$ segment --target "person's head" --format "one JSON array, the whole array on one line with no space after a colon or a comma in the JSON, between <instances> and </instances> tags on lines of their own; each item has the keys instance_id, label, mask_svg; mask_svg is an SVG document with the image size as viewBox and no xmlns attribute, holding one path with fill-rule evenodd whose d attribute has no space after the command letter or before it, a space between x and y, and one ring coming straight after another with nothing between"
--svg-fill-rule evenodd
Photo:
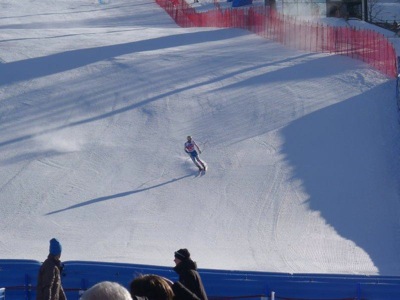
<instances>
[{"instance_id":1,"label":"person's head","mask_svg":"<svg viewBox=\"0 0 400 300\"><path fill-rule=\"evenodd\" d=\"M60 243L56 238L53 238L50 240L49 253L52 255L57 258L59 258L61 257L62 247Z\"/></svg>"},{"instance_id":2,"label":"person's head","mask_svg":"<svg viewBox=\"0 0 400 300\"><path fill-rule=\"evenodd\" d=\"M190 252L185 248L181 249L180 249L176 251L175 250L174 257L174 261L177 266L180 262L190 259Z\"/></svg>"},{"instance_id":3,"label":"person's head","mask_svg":"<svg viewBox=\"0 0 400 300\"><path fill-rule=\"evenodd\" d=\"M131 282L130 287L130 292L133 299L137 296L141 297L145 297L149 300L171 300L175 297L172 289L170 285L167 280L160 276L151 274L146 275L141 275L136 278Z\"/></svg>"},{"instance_id":4,"label":"person's head","mask_svg":"<svg viewBox=\"0 0 400 300\"><path fill-rule=\"evenodd\" d=\"M188 135L190 136L187 136L187 140L190 141L192 140L192 136Z\"/></svg>"},{"instance_id":5,"label":"person's head","mask_svg":"<svg viewBox=\"0 0 400 300\"><path fill-rule=\"evenodd\" d=\"M99 283L98 283L87 290L81 296L80 300L133 300L129 292L126 288L115 282L104 281Z\"/></svg>"}]
</instances>

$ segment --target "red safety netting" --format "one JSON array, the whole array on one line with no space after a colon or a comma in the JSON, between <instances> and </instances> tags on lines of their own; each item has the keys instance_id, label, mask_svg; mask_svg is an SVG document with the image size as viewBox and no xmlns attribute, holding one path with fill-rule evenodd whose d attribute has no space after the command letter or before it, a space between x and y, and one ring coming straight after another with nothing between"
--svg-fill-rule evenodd
<instances>
[{"instance_id":1,"label":"red safety netting","mask_svg":"<svg viewBox=\"0 0 400 300\"><path fill-rule=\"evenodd\" d=\"M381 72L391 77L397 77L397 58L395 48L386 37L374 31L344 27L336 27L298 20L294 17L282 15L263 6L257 7L221 9L218 2L214 0L215 9L204 12L198 12L183 0L155 0L174 20L180 27L205 27L242 28L261 36L300 50L314 52L325 52L344 55L364 61Z\"/></svg>"}]
</instances>

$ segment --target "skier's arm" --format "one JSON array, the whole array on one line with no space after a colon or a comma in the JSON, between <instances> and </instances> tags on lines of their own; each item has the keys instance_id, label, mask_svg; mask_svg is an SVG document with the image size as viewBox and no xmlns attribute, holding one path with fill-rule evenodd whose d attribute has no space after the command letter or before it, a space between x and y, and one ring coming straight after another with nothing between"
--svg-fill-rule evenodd
<instances>
[{"instance_id":1,"label":"skier's arm","mask_svg":"<svg viewBox=\"0 0 400 300\"><path fill-rule=\"evenodd\" d=\"M200 155L201 153L201 151L197 144L193 141L193 143L197 149L199 153Z\"/></svg>"}]
</instances>

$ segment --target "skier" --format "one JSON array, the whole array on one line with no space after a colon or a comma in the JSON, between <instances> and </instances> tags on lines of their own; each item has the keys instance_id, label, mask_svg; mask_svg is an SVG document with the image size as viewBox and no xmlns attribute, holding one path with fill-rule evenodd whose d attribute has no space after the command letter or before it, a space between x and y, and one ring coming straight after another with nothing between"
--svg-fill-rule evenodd
<instances>
[{"instance_id":1,"label":"skier","mask_svg":"<svg viewBox=\"0 0 400 300\"><path fill-rule=\"evenodd\" d=\"M187 136L187 141L184 145L184 151L189 154L194 164L198 167L199 171L206 171L206 166L204 162L199 158L199 154L201 154L201 150L192 138L191 136ZM196 150L197 148L197 152Z\"/></svg>"}]
</instances>

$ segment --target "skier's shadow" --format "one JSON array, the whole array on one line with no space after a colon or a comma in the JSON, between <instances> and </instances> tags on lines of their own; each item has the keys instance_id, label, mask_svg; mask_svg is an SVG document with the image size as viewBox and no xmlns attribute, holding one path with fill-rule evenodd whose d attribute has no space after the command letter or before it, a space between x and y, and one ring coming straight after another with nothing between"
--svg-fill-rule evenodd
<instances>
[{"instance_id":1,"label":"skier's shadow","mask_svg":"<svg viewBox=\"0 0 400 300\"><path fill-rule=\"evenodd\" d=\"M194 175L193 173L178 178L174 178L168 181L152 186L145 188L129 191L112 195L106 196L101 197L93 199L77 204L58 210L46 213L45 215L50 215L63 212L68 210L77 208L93 204L98 202L120 198L128 196L134 194L150 190L159 187L175 182Z\"/></svg>"}]
</instances>

